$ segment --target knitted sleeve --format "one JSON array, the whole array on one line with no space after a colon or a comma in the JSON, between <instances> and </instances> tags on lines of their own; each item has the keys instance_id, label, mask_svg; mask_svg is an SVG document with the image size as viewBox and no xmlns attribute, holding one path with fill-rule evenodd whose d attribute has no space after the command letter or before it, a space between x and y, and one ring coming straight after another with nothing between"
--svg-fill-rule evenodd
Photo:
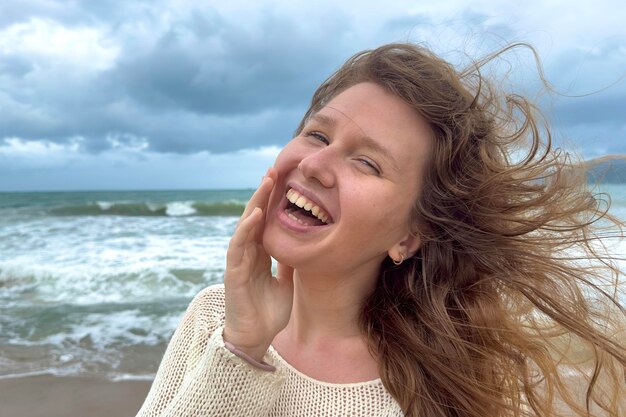
<instances>
[{"instance_id":1,"label":"knitted sleeve","mask_svg":"<svg viewBox=\"0 0 626 417\"><path fill-rule=\"evenodd\" d=\"M169 344L149 393L137 417L227 416L257 417L266 415L275 403L285 378L281 370L270 372L260 370L250 365L224 347L222 336L223 328L223 286L209 287L198 294L191 303ZM264 360L271 363L271 357L267 354Z\"/></svg>"}]
</instances>

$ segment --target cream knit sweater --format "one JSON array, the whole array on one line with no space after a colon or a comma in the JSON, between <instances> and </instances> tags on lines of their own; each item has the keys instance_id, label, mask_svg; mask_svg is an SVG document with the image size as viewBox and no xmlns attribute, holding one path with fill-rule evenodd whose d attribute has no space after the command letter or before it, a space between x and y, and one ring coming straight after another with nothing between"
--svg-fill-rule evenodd
<instances>
[{"instance_id":1,"label":"cream knit sweater","mask_svg":"<svg viewBox=\"0 0 626 417\"><path fill-rule=\"evenodd\" d=\"M301 416L324 417L347 416L379 417L403 416L402 411L397 403L385 389L380 379L367 382L347 384L331 384L312 379L292 367L270 346L264 361L275 366L277 371L268 372L253 367L224 347L222 336L224 317L224 289L222 285L207 287L194 298L169 344L150 391L137 417L198 417L202 416L265 417Z\"/></svg>"}]
</instances>

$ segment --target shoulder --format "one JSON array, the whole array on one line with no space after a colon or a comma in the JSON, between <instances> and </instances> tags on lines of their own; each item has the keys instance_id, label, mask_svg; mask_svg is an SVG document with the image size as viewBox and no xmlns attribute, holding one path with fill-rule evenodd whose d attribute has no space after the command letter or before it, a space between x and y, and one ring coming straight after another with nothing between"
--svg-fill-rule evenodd
<instances>
[{"instance_id":1,"label":"shoulder","mask_svg":"<svg viewBox=\"0 0 626 417\"><path fill-rule=\"evenodd\" d=\"M193 318L194 322L210 332L217 327L223 324L225 308L225 293L223 284L216 284L205 288L198 293L191 302L187 311L187 315Z\"/></svg>"},{"instance_id":2,"label":"shoulder","mask_svg":"<svg viewBox=\"0 0 626 417\"><path fill-rule=\"evenodd\" d=\"M203 310L210 311L219 311L223 313L225 304L225 292L223 284L216 284L205 288L198 293L192 301L192 305L193 304L200 306Z\"/></svg>"}]
</instances>

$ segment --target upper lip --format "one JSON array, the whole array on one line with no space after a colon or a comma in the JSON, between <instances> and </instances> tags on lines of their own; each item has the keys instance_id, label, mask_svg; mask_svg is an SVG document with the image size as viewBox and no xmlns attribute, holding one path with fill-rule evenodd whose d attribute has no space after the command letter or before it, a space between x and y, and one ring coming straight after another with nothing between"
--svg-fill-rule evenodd
<instances>
[{"instance_id":1,"label":"upper lip","mask_svg":"<svg viewBox=\"0 0 626 417\"><path fill-rule=\"evenodd\" d=\"M302 186L298 184L294 183L288 183L286 191L293 189L314 203L327 213L330 217L328 223L333 223L335 218L334 213L325 206L321 201L316 194Z\"/></svg>"}]
</instances>

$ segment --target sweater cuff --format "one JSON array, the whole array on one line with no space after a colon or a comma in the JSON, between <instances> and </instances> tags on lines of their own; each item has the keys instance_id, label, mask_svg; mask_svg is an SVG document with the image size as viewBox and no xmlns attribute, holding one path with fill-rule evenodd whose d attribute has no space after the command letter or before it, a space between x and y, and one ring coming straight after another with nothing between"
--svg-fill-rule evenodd
<instances>
[{"instance_id":1,"label":"sweater cuff","mask_svg":"<svg viewBox=\"0 0 626 417\"><path fill-rule=\"evenodd\" d=\"M238 363L245 367L257 371L261 371L262 374L273 375L279 377L283 377L282 372L278 372L272 357L267 352L260 362L256 360L240 350L233 344L224 340L223 335L224 328L223 325L215 330L210 338L214 341L208 343L220 348L224 353L230 357L230 361L234 363Z\"/></svg>"},{"instance_id":2,"label":"sweater cuff","mask_svg":"<svg viewBox=\"0 0 626 417\"><path fill-rule=\"evenodd\" d=\"M246 362L254 367L265 371L272 372L276 370L276 368L269 364L264 361L259 362L239 349L234 345L228 341L224 341L225 348L235 355L242 359Z\"/></svg>"}]
</instances>

